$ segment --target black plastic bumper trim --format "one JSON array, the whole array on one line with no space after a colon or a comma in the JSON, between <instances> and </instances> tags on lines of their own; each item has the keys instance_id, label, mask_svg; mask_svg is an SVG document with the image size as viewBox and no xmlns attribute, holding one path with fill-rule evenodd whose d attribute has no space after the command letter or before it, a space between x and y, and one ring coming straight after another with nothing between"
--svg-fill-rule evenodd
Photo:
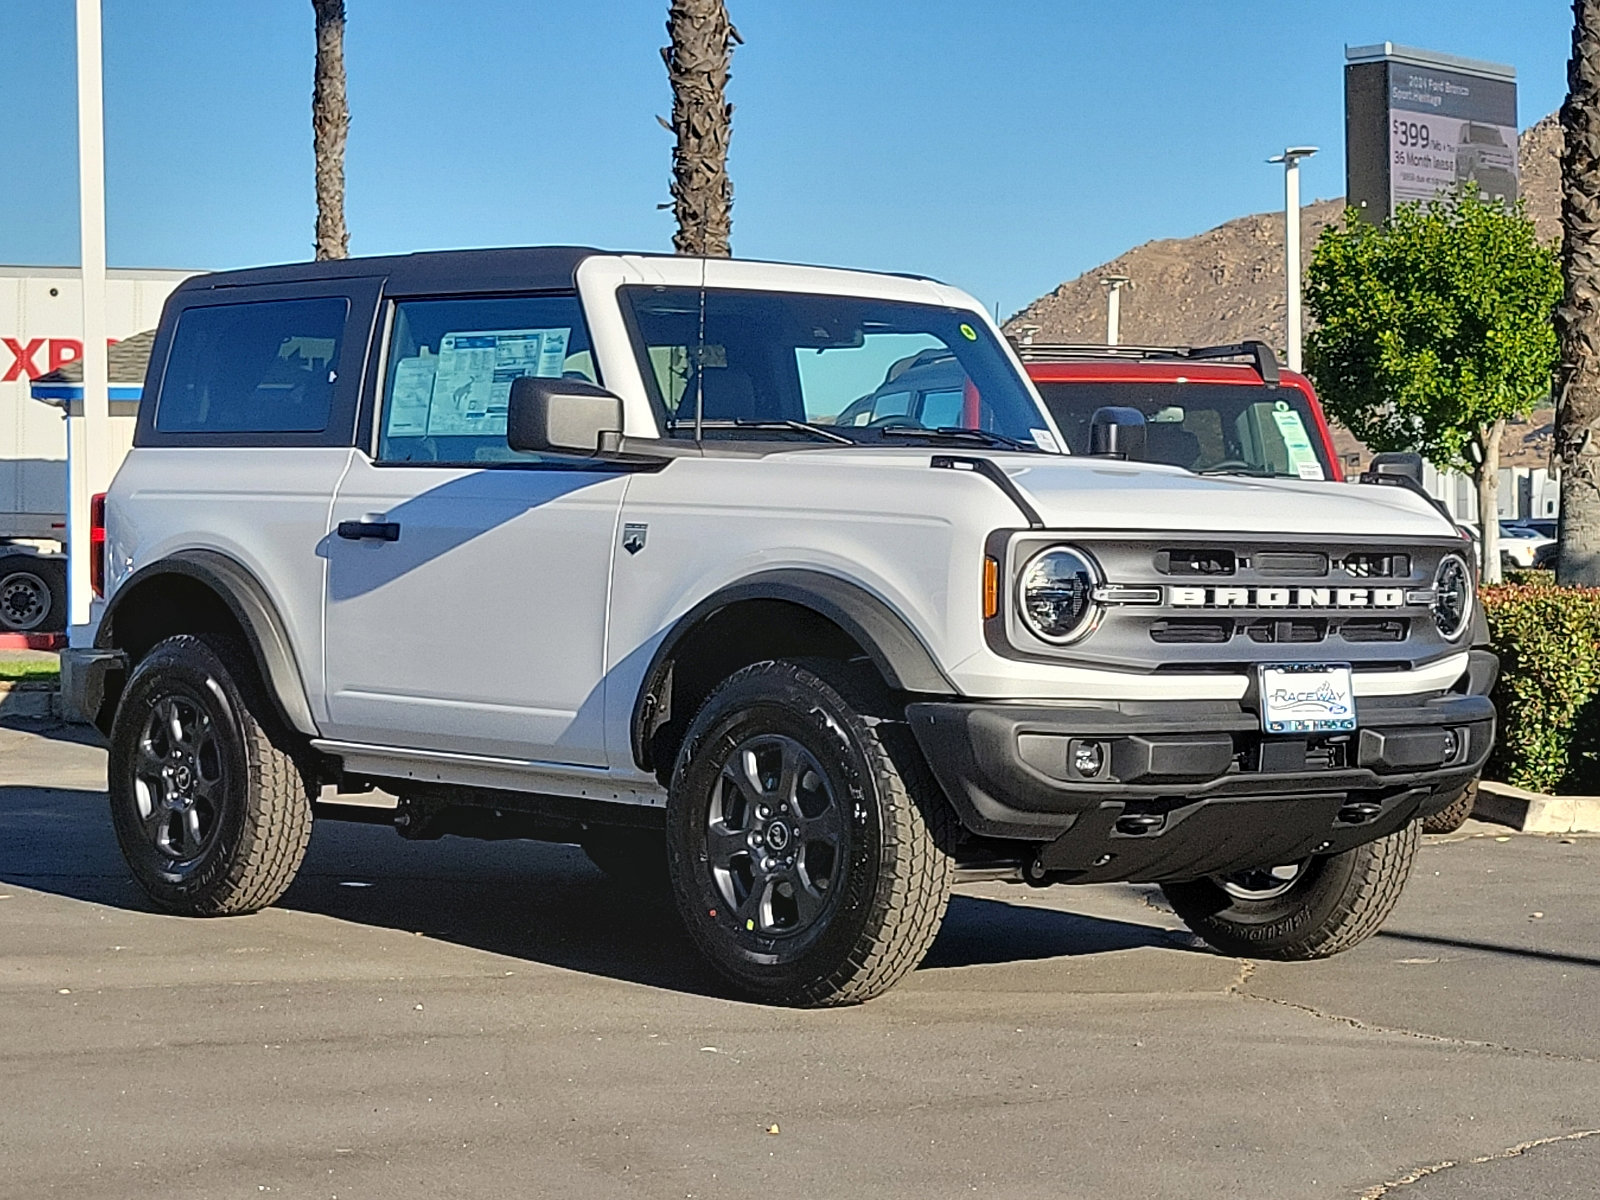
<instances>
[{"instance_id":1,"label":"black plastic bumper trim","mask_svg":"<svg viewBox=\"0 0 1600 1200\"><path fill-rule=\"evenodd\" d=\"M1261 733L1257 715L1230 701L1083 705L1031 705L996 702L927 702L908 705L907 719L933 771L967 829L981 836L1044 841L1058 838L1086 815L1105 808L1179 807L1198 802L1323 797L1366 799L1416 791L1420 806L1430 794L1470 779L1484 764L1493 742L1496 710L1486 696L1443 693L1419 701L1364 705L1363 728L1353 736L1270 737ZM1083 749L1085 742L1104 747L1099 758Z\"/></svg>"}]
</instances>

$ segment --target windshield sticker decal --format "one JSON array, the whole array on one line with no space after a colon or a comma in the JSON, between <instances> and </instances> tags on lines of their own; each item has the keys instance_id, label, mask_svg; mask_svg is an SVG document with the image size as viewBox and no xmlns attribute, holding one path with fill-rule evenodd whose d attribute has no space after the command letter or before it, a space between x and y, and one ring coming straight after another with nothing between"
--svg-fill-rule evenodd
<instances>
[{"instance_id":1,"label":"windshield sticker decal","mask_svg":"<svg viewBox=\"0 0 1600 1200\"><path fill-rule=\"evenodd\" d=\"M1283 439L1288 455L1290 469L1302 480L1324 480L1326 476L1299 414L1280 401L1271 415Z\"/></svg>"},{"instance_id":2,"label":"windshield sticker decal","mask_svg":"<svg viewBox=\"0 0 1600 1200\"><path fill-rule=\"evenodd\" d=\"M970 341L977 341L977 335L971 324L963 323L959 325L959 330L964 337Z\"/></svg>"},{"instance_id":3,"label":"windshield sticker decal","mask_svg":"<svg viewBox=\"0 0 1600 1200\"><path fill-rule=\"evenodd\" d=\"M1060 453L1060 447L1054 436L1048 429L1030 429L1031 437L1035 445L1040 449L1050 453Z\"/></svg>"}]
</instances>

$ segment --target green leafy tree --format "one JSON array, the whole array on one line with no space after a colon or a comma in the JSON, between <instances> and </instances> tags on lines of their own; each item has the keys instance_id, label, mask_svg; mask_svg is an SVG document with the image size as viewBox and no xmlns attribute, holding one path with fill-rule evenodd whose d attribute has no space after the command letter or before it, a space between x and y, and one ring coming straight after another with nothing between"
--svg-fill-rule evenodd
<instances>
[{"instance_id":1,"label":"green leafy tree","mask_svg":"<svg viewBox=\"0 0 1600 1200\"><path fill-rule=\"evenodd\" d=\"M1556 249L1541 244L1520 203L1510 208L1480 197L1471 184L1434 201L1402 205L1382 225L1369 224L1351 209L1342 225L1329 225L1318 240L1308 272L1306 305L1317 325L1307 338L1306 363L1328 412L1377 451L1415 451L1442 470L1465 470L1477 485L1486 582L1499 581L1497 472L1506 421L1527 413L1547 393L1559 352L1552 314L1563 289Z\"/></svg>"}]
</instances>

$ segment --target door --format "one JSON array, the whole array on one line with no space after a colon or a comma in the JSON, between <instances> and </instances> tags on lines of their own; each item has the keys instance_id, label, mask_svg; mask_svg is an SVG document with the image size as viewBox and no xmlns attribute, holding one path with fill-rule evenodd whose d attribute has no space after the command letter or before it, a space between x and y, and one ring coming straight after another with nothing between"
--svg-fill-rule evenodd
<instances>
[{"instance_id":1,"label":"door","mask_svg":"<svg viewBox=\"0 0 1600 1200\"><path fill-rule=\"evenodd\" d=\"M523 374L572 375L596 381L576 298L569 295L402 301L395 306L375 455L358 452L337 491L324 544L328 563L326 599L326 735L337 740L576 765L604 766L604 654L611 567L628 473L610 466L512 452L503 441L509 381Z\"/></svg>"}]
</instances>

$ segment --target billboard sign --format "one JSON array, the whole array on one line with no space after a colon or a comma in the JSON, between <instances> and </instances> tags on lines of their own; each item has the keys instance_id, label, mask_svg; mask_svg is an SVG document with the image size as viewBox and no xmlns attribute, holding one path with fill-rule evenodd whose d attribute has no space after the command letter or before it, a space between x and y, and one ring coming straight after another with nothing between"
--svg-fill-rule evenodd
<instances>
[{"instance_id":1,"label":"billboard sign","mask_svg":"<svg viewBox=\"0 0 1600 1200\"><path fill-rule=\"evenodd\" d=\"M1383 43L1375 46L1347 48L1345 73L1347 197L1369 220L1382 221L1401 203L1428 200L1471 178L1484 198L1513 202L1518 194L1516 85L1514 68Z\"/></svg>"}]
</instances>

